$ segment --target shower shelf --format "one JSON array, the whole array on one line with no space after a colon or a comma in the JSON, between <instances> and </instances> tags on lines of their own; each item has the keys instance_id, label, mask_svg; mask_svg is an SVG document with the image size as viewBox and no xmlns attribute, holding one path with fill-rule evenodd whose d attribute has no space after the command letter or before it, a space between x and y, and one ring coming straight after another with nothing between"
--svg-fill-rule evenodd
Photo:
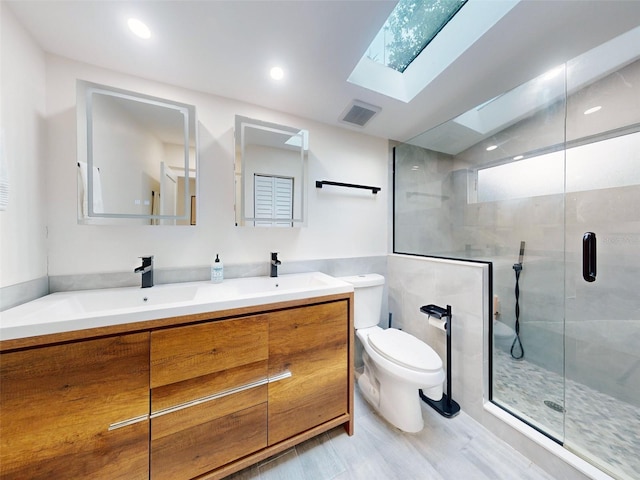
<instances>
[{"instance_id":1,"label":"shower shelf","mask_svg":"<svg viewBox=\"0 0 640 480\"><path fill-rule=\"evenodd\" d=\"M360 189L364 189L371 190L373 194L376 194L382 189L379 187L362 185L346 183L338 182L328 181L322 180L324 181L316 181L316 188L323 188L323 185L327 185L344 187Z\"/></svg>"}]
</instances>

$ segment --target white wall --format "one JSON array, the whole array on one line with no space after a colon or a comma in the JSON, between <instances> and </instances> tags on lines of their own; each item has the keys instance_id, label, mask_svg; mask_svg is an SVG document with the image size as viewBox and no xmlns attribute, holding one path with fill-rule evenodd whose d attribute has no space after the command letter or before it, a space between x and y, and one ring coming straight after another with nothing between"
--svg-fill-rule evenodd
<instances>
[{"instance_id":1,"label":"white wall","mask_svg":"<svg viewBox=\"0 0 640 480\"><path fill-rule=\"evenodd\" d=\"M0 133L5 143L0 153L8 171L9 181L9 202L6 210L0 212L0 287L29 281L47 276L46 226L46 191L50 184L46 182L44 136L45 108L45 59L42 52L17 21L11 12L0 1L0 68L1 74Z\"/></svg>"},{"instance_id":2,"label":"white wall","mask_svg":"<svg viewBox=\"0 0 640 480\"><path fill-rule=\"evenodd\" d=\"M386 255L387 251L387 206L389 190L387 175L387 141L276 112L233 100L178 88L116 73L55 56L48 55L47 60L47 123L48 138L46 165L50 188L48 197L49 255L49 276L128 271L137 265L139 255L154 254L156 268L203 266L208 264L213 253L219 252L226 265L268 261L270 251L279 251L282 261ZM76 224L75 172L76 142L75 86L77 78L195 105L199 123L200 154L198 223L196 227L122 226L92 226ZM249 227L235 227L233 158L234 154L233 125L236 114L310 130L308 227L292 229L257 229ZM321 190L315 189L315 179L378 185L383 190L375 196L366 191L350 191L327 187Z\"/></svg>"}]
</instances>

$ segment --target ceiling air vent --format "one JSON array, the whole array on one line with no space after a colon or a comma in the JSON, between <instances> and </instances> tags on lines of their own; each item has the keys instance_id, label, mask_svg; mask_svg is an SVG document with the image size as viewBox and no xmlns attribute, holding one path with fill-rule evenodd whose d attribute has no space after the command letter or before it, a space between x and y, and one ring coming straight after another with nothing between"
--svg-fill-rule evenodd
<instances>
[{"instance_id":1,"label":"ceiling air vent","mask_svg":"<svg viewBox=\"0 0 640 480\"><path fill-rule=\"evenodd\" d=\"M355 100L345 109L339 119L343 122L362 127L374 116L381 111L381 108L367 103Z\"/></svg>"}]
</instances>

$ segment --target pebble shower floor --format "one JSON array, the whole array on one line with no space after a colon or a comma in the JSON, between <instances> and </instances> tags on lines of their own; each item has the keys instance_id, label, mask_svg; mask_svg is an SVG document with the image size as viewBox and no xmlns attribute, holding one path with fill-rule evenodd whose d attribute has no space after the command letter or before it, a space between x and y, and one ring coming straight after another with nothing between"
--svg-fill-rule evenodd
<instances>
[{"instance_id":1,"label":"pebble shower floor","mask_svg":"<svg viewBox=\"0 0 640 480\"><path fill-rule=\"evenodd\" d=\"M532 423L558 439L566 438L565 446L586 458L591 458L604 470L620 479L629 480L637 479L640 471L640 408L616 399L606 394L566 379L566 396L569 400L565 406L563 390L563 377L531 363L526 360L513 360L507 352L496 349L494 353L493 396L495 402Z\"/></svg>"}]
</instances>

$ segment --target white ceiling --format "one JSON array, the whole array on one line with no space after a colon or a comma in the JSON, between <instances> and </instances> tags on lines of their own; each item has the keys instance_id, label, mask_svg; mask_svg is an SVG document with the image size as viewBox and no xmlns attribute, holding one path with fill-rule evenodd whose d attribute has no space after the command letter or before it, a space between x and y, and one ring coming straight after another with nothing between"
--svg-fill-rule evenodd
<instances>
[{"instance_id":1,"label":"white ceiling","mask_svg":"<svg viewBox=\"0 0 640 480\"><path fill-rule=\"evenodd\" d=\"M348 77L395 4L395 0L280 0L118 1L3 0L45 51L87 63L196 90L244 101L307 118L377 136L404 141L520 84L640 24L640 0L523 0L408 104L346 82ZM354 98L381 107L382 111L361 129L339 122L340 115ZM142 19L152 29L153 37L148 43L132 37L126 26L126 19L132 16ZM286 72L285 81L277 85L269 78L268 71L273 64L281 64Z\"/></svg>"}]
</instances>

